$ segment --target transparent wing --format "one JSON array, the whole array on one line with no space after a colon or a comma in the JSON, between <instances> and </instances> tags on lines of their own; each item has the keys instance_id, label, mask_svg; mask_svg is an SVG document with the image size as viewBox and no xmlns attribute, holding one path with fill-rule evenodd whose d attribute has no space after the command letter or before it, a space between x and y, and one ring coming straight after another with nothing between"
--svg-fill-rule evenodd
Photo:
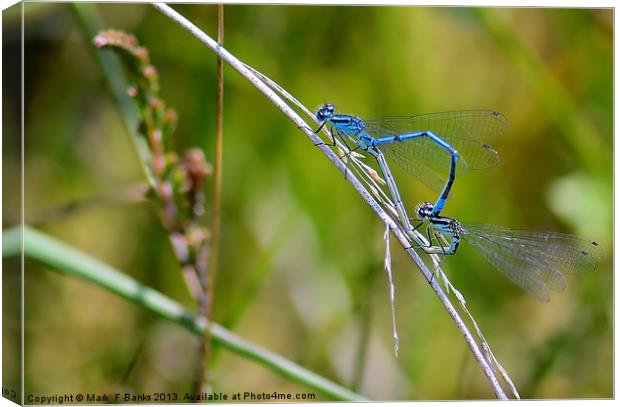
<instances>
[{"instance_id":1,"label":"transparent wing","mask_svg":"<svg viewBox=\"0 0 620 407\"><path fill-rule=\"evenodd\" d=\"M593 271L602 254L599 244L593 241L582 239L572 235L550 232L516 230L490 225L463 225L463 238L477 248L490 263L525 291L545 302L549 300L548 289L559 291L565 290L566 281L562 273L575 273Z\"/></svg>"},{"instance_id":2,"label":"transparent wing","mask_svg":"<svg viewBox=\"0 0 620 407\"><path fill-rule=\"evenodd\" d=\"M431 149L438 145L429 140L420 140L413 142L393 143L382 145L380 149L389 160L394 162L405 171L418 179L434 191L441 192L447 180L449 172L450 164L450 155L447 151L442 150L443 154L433 157L428 156L423 159L417 159L415 154L413 155L408 153L409 147L416 149L416 153L422 155L425 147L432 143Z\"/></svg>"},{"instance_id":3,"label":"transparent wing","mask_svg":"<svg viewBox=\"0 0 620 407\"><path fill-rule=\"evenodd\" d=\"M460 158L456 165L459 173L469 169L482 169L492 167L499 162L498 154L486 141L504 133L508 123L504 116L496 112L488 110L469 110L426 114L418 116L385 118L366 121L366 132L376 138L394 136L421 131L432 131L458 151ZM450 154L433 141L425 137L385 144L379 147L389 159L393 161L405 171L418 178L434 190L440 190L445 183L450 166Z\"/></svg>"},{"instance_id":4,"label":"transparent wing","mask_svg":"<svg viewBox=\"0 0 620 407\"><path fill-rule=\"evenodd\" d=\"M508 126L508 120L500 113L496 111L481 109L466 110L431 113L413 116L401 116L364 120L367 125L383 127L397 133L403 133L426 130L433 130L445 138L487 141L503 134Z\"/></svg>"},{"instance_id":5,"label":"transparent wing","mask_svg":"<svg viewBox=\"0 0 620 407\"><path fill-rule=\"evenodd\" d=\"M504 133L508 125L507 119L499 113L491 110L466 110L425 114L417 116L405 117L391 117L364 121L369 132L376 132L376 137L395 135L424 131L432 131L457 150L466 163L469 169L482 169L491 167L497 164L499 160L498 154L487 142ZM424 157L436 157L439 153L443 156L449 154L435 143L425 138L411 140L401 143L392 143L385 145L385 148L403 148L398 146L421 143L429 143L416 149L410 148L416 159L424 159Z\"/></svg>"}]
</instances>

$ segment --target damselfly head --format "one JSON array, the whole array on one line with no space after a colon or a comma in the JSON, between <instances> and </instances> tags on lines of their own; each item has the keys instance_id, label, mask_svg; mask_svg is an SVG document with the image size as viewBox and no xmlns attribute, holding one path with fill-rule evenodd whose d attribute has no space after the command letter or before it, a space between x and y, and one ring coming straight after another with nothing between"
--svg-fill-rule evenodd
<instances>
[{"instance_id":1,"label":"damselfly head","mask_svg":"<svg viewBox=\"0 0 620 407\"><path fill-rule=\"evenodd\" d=\"M330 103L326 103L317 109L316 115L316 119L321 122L323 122L329 120L333 115L335 110L335 106L334 105Z\"/></svg>"},{"instance_id":2,"label":"damselfly head","mask_svg":"<svg viewBox=\"0 0 620 407\"><path fill-rule=\"evenodd\" d=\"M416 210L416 214L418 219L421 220L429 219L431 216L434 206L431 202L424 202L417 206Z\"/></svg>"}]
</instances>

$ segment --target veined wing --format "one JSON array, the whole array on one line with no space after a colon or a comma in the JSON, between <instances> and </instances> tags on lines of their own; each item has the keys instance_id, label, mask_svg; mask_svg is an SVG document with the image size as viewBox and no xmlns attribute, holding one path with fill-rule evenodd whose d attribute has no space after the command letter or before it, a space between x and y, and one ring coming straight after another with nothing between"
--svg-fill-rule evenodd
<instances>
[{"instance_id":1,"label":"veined wing","mask_svg":"<svg viewBox=\"0 0 620 407\"><path fill-rule=\"evenodd\" d=\"M475 110L467 110L440 112L409 116L388 117L376 119L364 120L367 125L383 127L399 134L427 130L432 130L445 139L450 138L471 140L488 141L504 133L508 125L508 121L501 113L491 110L477 109Z\"/></svg>"},{"instance_id":2,"label":"veined wing","mask_svg":"<svg viewBox=\"0 0 620 407\"><path fill-rule=\"evenodd\" d=\"M446 151L442 150L443 154L435 157L427 157L423 160L412 159L410 154L408 154L408 147L426 147L428 143L432 143L431 149L437 145L429 140L420 140L415 142L397 143L392 143L381 146L381 150L388 159L394 162L405 171L418 179L434 191L441 192L446 182L450 166L450 154Z\"/></svg>"},{"instance_id":3,"label":"veined wing","mask_svg":"<svg viewBox=\"0 0 620 407\"><path fill-rule=\"evenodd\" d=\"M425 114L411 117L390 117L365 121L369 133L376 137L394 136L423 131L431 131L440 137L458 151L467 168L472 169L482 169L491 167L497 164L499 160L498 153L486 142L504 133L508 125L507 119L499 113L491 110L465 110ZM383 145L381 149L390 155L389 150L397 150L415 160L424 162L437 169L439 165L445 165L445 160L440 158L447 155L449 160L449 153L432 141L424 137L405 141L401 143L396 142Z\"/></svg>"},{"instance_id":4,"label":"veined wing","mask_svg":"<svg viewBox=\"0 0 620 407\"><path fill-rule=\"evenodd\" d=\"M445 150L432 140L425 137L403 141L383 144L378 147L389 160L393 161L405 171L419 179L432 189L436 191L441 191L447 180L451 164L451 155L449 151ZM450 141L455 145L460 156L457 162L457 175L462 173L468 169L472 160L478 168L486 168L479 163L484 162L491 166L499 161L497 152L488 146L482 150L479 142L459 139ZM465 161L468 156L470 161Z\"/></svg>"},{"instance_id":5,"label":"veined wing","mask_svg":"<svg viewBox=\"0 0 620 407\"><path fill-rule=\"evenodd\" d=\"M563 233L516 230L490 225L463 225L463 238L477 248L488 261L512 281L528 293L545 302L549 300L548 289L559 291L565 290L566 280L562 273L575 273L592 271L601 257L601 249L598 243Z\"/></svg>"}]
</instances>

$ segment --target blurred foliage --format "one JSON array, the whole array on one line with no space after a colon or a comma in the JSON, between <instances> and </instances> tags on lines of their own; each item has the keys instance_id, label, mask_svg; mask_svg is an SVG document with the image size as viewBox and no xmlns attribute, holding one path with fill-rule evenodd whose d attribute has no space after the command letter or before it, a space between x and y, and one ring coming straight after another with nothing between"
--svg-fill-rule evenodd
<instances>
[{"instance_id":1,"label":"blurred foliage","mask_svg":"<svg viewBox=\"0 0 620 407\"><path fill-rule=\"evenodd\" d=\"M493 169L458 177L445 213L464 221L573 233L600 241L607 253L596 272L569 277L569 289L544 305L524 295L466 245L443 263L454 284L461 290L493 349L525 398L612 398L613 13L611 9L238 6L226 6L226 49L275 80L311 108L329 100L342 112L372 117L487 107L502 112L512 123L509 132L495 144L503 161ZM383 225L323 155L254 88L231 69L226 69L221 257L213 317L246 338L374 399L452 399L489 398L493 395L452 322L407 257L395 245L393 255L401 346L399 359L393 358L387 284L383 269ZM71 4L25 4L25 177L26 220L60 205L120 191L144 179L137 155L96 59L91 41L82 30ZM97 288L26 263L26 393L98 392L124 389L165 392L190 390L196 338ZM215 128L216 67L214 55L192 36L146 4L96 4L105 26L133 33L150 50L152 63L158 67L162 97L178 111L178 125L171 142L177 151L200 145L212 162ZM140 204L104 205L36 225L55 236L180 301L193 306L168 239L152 207ZM307 392L253 363L217 349L212 370L214 391ZM216 31L216 6L176 4L175 8L213 36ZM396 171L397 181L409 209L434 195L410 176ZM4 143L4 178L19 176L18 137ZM6 53L20 49L18 16L3 20ZM4 207L6 218L18 213L17 201ZM5 138L18 130L5 123ZM209 212L209 187L204 208Z\"/></svg>"}]
</instances>

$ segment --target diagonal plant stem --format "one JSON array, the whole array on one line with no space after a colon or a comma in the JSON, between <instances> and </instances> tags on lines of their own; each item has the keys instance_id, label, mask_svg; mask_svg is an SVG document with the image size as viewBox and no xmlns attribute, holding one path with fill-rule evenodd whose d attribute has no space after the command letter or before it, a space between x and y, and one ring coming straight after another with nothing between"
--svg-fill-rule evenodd
<instances>
[{"instance_id":1,"label":"diagonal plant stem","mask_svg":"<svg viewBox=\"0 0 620 407\"><path fill-rule=\"evenodd\" d=\"M37 261L53 269L90 282L143 307L154 314L183 327L195 335L202 336L207 325L203 317L195 315L173 300L159 292L141 284L127 275L95 259L68 245L26 225L25 227L17 226L2 232L2 258L19 257L21 252L22 234L23 230L23 252L24 258ZM214 341L229 350L270 369L292 381L299 383L335 400L352 401L366 400L364 397L298 365L280 356L243 339L215 323L209 323L211 335Z\"/></svg>"},{"instance_id":2,"label":"diagonal plant stem","mask_svg":"<svg viewBox=\"0 0 620 407\"><path fill-rule=\"evenodd\" d=\"M392 232L410 256L442 303L453 320L458 330L462 333L476 360L482 370L497 398L508 399L492 367L466 324L436 279L411 245L406 235L351 171L347 171L345 165L340 159L312 130L308 124L251 69L224 48L191 22L164 3L154 3L153 6L179 24L206 45L217 55L237 71L261 92L292 121L296 124L342 173L346 175L345 180L349 181L367 203Z\"/></svg>"}]
</instances>

